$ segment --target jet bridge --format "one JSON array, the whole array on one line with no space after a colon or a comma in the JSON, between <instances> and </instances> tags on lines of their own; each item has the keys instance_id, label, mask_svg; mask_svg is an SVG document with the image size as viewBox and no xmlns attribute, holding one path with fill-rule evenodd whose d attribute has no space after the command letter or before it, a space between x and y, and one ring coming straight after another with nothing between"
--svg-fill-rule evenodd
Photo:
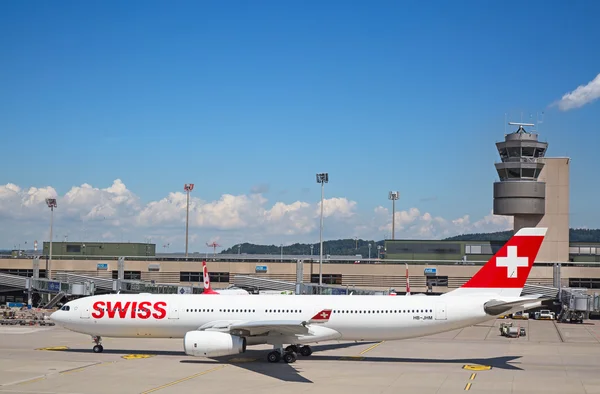
<instances>
[{"instance_id":1,"label":"jet bridge","mask_svg":"<svg viewBox=\"0 0 600 394\"><path fill-rule=\"evenodd\" d=\"M66 272L54 271L52 279L39 278L39 255L33 259L33 277L0 273L0 287L5 287L11 289L22 289L28 293L28 305L32 305L32 299L33 293L41 293L46 301L41 304L48 309L53 307L64 298L93 295L98 292L107 293L113 292L134 293L181 294L200 294L204 288L189 286L181 286L173 284L167 284L123 279L124 273L124 257L119 258L119 279L112 279L74 274Z\"/></svg>"}]
</instances>

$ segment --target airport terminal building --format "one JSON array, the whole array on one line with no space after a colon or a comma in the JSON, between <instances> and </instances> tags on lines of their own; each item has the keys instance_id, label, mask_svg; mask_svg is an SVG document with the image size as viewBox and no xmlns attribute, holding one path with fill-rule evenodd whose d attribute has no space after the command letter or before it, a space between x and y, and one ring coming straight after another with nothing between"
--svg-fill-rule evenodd
<instances>
[{"instance_id":1,"label":"airport terminal building","mask_svg":"<svg viewBox=\"0 0 600 394\"><path fill-rule=\"evenodd\" d=\"M525 131L529 125L515 124L517 130L504 136L504 141L496 143L500 159L495 165L499 178L493 185L493 210L496 215L505 215L514 217L514 231L524 227L548 227L548 232L528 281L532 285L574 287L600 289L600 243L577 243L569 241L569 157L546 157L547 143L539 141L536 133ZM48 258L48 242L44 242L43 251L37 263L40 277L59 278L61 274L73 274L110 279L116 279L118 275L118 257L125 257L123 279L186 286L203 287L202 260L206 259L213 287L222 288L236 283L236 276L255 277L294 282L297 278L298 260L302 260L302 278L305 283L319 283L319 262L318 249L315 256L214 254L190 254L189 257L156 254L155 244L72 242L53 242L53 254L51 263ZM323 284L378 290L396 289L400 294L406 288L405 263L408 267L412 292L445 292L463 285L505 242L485 241L385 240L385 253L381 258L365 259L352 256L327 256L323 263ZM0 273L31 276L34 270L32 257L10 255L0 259ZM13 295L0 293L0 303Z\"/></svg>"}]
</instances>

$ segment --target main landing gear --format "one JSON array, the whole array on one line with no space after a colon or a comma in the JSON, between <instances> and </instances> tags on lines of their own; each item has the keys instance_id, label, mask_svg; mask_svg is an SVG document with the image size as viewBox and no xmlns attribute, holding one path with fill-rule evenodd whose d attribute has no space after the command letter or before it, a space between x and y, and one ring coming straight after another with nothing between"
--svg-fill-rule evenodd
<instances>
[{"instance_id":1,"label":"main landing gear","mask_svg":"<svg viewBox=\"0 0 600 394\"><path fill-rule=\"evenodd\" d=\"M101 338L100 336L93 336L92 338L94 342L96 344L93 348L93 352L96 353L100 353L103 351L103 347L101 344L102 339Z\"/></svg>"},{"instance_id":2,"label":"main landing gear","mask_svg":"<svg viewBox=\"0 0 600 394\"><path fill-rule=\"evenodd\" d=\"M283 359L284 363L294 363L297 359L297 354L300 353L300 355L307 357L312 354L312 350L309 345L300 346L294 345L290 345L284 349L280 347L275 346L275 350L269 352L267 356L267 360L272 363L276 363Z\"/></svg>"}]
</instances>

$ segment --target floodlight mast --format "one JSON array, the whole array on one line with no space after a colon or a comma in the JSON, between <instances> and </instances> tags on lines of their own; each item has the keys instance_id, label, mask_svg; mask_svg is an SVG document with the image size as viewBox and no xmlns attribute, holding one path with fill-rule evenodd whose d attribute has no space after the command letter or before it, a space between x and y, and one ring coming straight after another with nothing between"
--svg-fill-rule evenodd
<instances>
[{"instance_id":1,"label":"floodlight mast","mask_svg":"<svg viewBox=\"0 0 600 394\"><path fill-rule=\"evenodd\" d=\"M390 190L388 199L392 200L393 209L392 216L392 240L396 239L395 238L395 201L399 199L399 192L397 191L391 191Z\"/></svg>"},{"instance_id":2,"label":"floodlight mast","mask_svg":"<svg viewBox=\"0 0 600 394\"><path fill-rule=\"evenodd\" d=\"M57 202L55 198L46 198L45 201L47 205L51 210L50 231L49 252L48 261L48 265L47 269L46 274L47 279L51 279L51 273L52 251L53 229L53 211L57 206Z\"/></svg>"},{"instance_id":3,"label":"floodlight mast","mask_svg":"<svg viewBox=\"0 0 600 394\"><path fill-rule=\"evenodd\" d=\"M186 192L187 197L186 204L186 224L185 245L185 256L187 259L188 255L188 239L189 217L189 195L192 190L193 190L194 186L194 184L186 184L184 185L184 189Z\"/></svg>"},{"instance_id":4,"label":"floodlight mast","mask_svg":"<svg viewBox=\"0 0 600 394\"><path fill-rule=\"evenodd\" d=\"M316 176L317 183L321 183L321 198L320 221L320 246L319 269L319 285L322 286L322 273L323 251L323 241L322 237L323 233L323 212L324 190L324 184L328 182L328 173L317 173ZM321 292L321 287L320 286L319 291Z\"/></svg>"}]
</instances>

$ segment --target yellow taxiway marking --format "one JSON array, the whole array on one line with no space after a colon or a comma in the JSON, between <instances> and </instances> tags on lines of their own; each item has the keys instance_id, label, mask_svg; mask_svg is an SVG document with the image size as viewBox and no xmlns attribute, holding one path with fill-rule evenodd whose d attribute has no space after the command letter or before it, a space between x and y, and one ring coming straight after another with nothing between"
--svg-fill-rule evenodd
<instances>
[{"instance_id":1,"label":"yellow taxiway marking","mask_svg":"<svg viewBox=\"0 0 600 394\"><path fill-rule=\"evenodd\" d=\"M364 359L364 357L360 356L344 356L346 357L341 357L340 360L344 360L359 361Z\"/></svg>"},{"instance_id":2,"label":"yellow taxiway marking","mask_svg":"<svg viewBox=\"0 0 600 394\"><path fill-rule=\"evenodd\" d=\"M72 369L66 370L59 372L59 374L66 374L70 373L79 372L83 371L83 370L94 366L98 366L106 363L99 362L97 363L95 363L87 365L81 367L77 367Z\"/></svg>"},{"instance_id":3,"label":"yellow taxiway marking","mask_svg":"<svg viewBox=\"0 0 600 394\"><path fill-rule=\"evenodd\" d=\"M54 351L60 351L67 350L70 348L66 346L54 346L56 347L51 347L37 348L36 350Z\"/></svg>"},{"instance_id":4,"label":"yellow taxiway marking","mask_svg":"<svg viewBox=\"0 0 600 394\"><path fill-rule=\"evenodd\" d=\"M361 352L360 355L362 355L372 350L380 345L386 341L382 341L378 343L374 345L373 345L367 349Z\"/></svg>"},{"instance_id":5,"label":"yellow taxiway marking","mask_svg":"<svg viewBox=\"0 0 600 394\"><path fill-rule=\"evenodd\" d=\"M203 375L216 371L223 368L227 366L228 365L223 365L216 367L184 378L175 381L155 388L149 390L142 393L140 394L146 394L150 393L181 383L185 381L190 380Z\"/></svg>"},{"instance_id":6,"label":"yellow taxiway marking","mask_svg":"<svg viewBox=\"0 0 600 394\"><path fill-rule=\"evenodd\" d=\"M469 384L468 382L464 389L465 391L469 391L471 387L472 383L469 382Z\"/></svg>"},{"instance_id":7,"label":"yellow taxiway marking","mask_svg":"<svg viewBox=\"0 0 600 394\"><path fill-rule=\"evenodd\" d=\"M476 373L472 373L470 377L470 380L474 380L477 374Z\"/></svg>"},{"instance_id":8,"label":"yellow taxiway marking","mask_svg":"<svg viewBox=\"0 0 600 394\"><path fill-rule=\"evenodd\" d=\"M143 359L147 358L154 357L154 355L142 354L128 354L121 357L124 359L130 360L131 359Z\"/></svg>"},{"instance_id":9,"label":"yellow taxiway marking","mask_svg":"<svg viewBox=\"0 0 600 394\"><path fill-rule=\"evenodd\" d=\"M483 365L468 364L463 366L463 369L468 370L477 371L481 371L493 369L492 368L491 366Z\"/></svg>"},{"instance_id":10,"label":"yellow taxiway marking","mask_svg":"<svg viewBox=\"0 0 600 394\"><path fill-rule=\"evenodd\" d=\"M58 372L59 375L67 374L76 372L80 372L84 370L85 369L95 366L97 366L115 363L113 362L103 362L99 363L96 363L75 368ZM51 373L46 375L16 383L16 385L19 385L28 384L43 380L50 376L55 374L56 373Z\"/></svg>"},{"instance_id":11,"label":"yellow taxiway marking","mask_svg":"<svg viewBox=\"0 0 600 394\"><path fill-rule=\"evenodd\" d=\"M45 376L41 376L43 377L39 377L28 380L21 382L17 383L17 385L29 384L30 383L36 382L42 380L46 378Z\"/></svg>"}]
</instances>

